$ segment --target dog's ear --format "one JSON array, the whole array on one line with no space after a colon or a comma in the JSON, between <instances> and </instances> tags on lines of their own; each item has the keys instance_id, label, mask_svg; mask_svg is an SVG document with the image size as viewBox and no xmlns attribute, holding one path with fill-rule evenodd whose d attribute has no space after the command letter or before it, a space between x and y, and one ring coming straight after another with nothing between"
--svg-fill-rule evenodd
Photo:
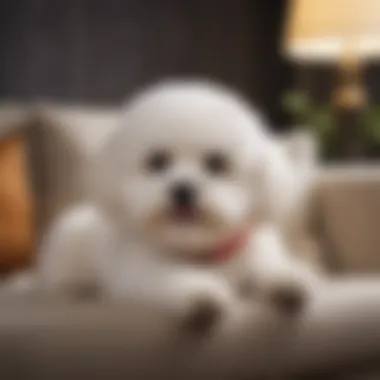
<instances>
[{"instance_id":1,"label":"dog's ear","mask_svg":"<svg viewBox=\"0 0 380 380\"><path fill-rule=\"evenodd\" d=\"M305 227L309 212L310 205L318 169L318 148L316 140L312 134L307 132L292 132L283 140L285 155L289 161L289 167L293 170L289 172L291 180L287 189L288 194L286 200L287 204L282 218L282 222L285 229L296 233Z\"/></svg>"},{"instance_id":2,"label":"dog's ear","mask_svg":"<svg viewBox=\"0 0 380 380\"><path fill-rule=\"evenodd\" d=\"M316 140L312 134L305 131L303 132L296 131L291 133L284 138L283 142L286 153L291 162L294 164L296 169L299 168L312 169L316 166L318 159L318 149L317 145Z\"/></svg>"},{"instance_id":3,"label":"dog's ear","mask_svg":"<svg viewBox=\"0 0 380 380\"><path fill-rule=\"evenodd\" d=\"M312 136L305 133L293 133L281 138L273 138L271 146L268 150L263 164L264 178L263 184L264 192L263 197L264 213L266 220L283 225L294 219L294 215L299 214L299 209L303 208L307 194L308 194L317 170L317 148Z\"/></svg>"}]
</instances>

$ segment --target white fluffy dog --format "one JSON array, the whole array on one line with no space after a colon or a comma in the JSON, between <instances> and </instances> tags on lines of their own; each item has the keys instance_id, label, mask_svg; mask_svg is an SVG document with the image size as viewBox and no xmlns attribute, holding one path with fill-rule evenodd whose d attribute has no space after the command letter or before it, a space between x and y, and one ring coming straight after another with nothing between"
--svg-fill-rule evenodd
<instances>
[{"instance_id":1,"label":"white fluffy dog","mask_svg":"<svg viewBox=\"0 0 380 380\"><path fill-rule=\"evenodd\" d=\"M290 207L295 201L302 165L297 166L295 146L281 144L270 135L261 119L239 96L221 87L203 82L173 82L156 85L135 97L127 106L120 127L109 139L95 161L91 187L93 196L90 202L63 215L53 227L43 246L39 267L45 289L64 292L77 291L95 285L107 296L142 298L168 307L177 313L181 320L193 326L207 326L245 292L245 297L252 293L252 299L266 298L285 310L292 310L301 305L305 297L307 271L301 262L288 252L280 233L281 224Z\"/></svg>"}]
</instances>

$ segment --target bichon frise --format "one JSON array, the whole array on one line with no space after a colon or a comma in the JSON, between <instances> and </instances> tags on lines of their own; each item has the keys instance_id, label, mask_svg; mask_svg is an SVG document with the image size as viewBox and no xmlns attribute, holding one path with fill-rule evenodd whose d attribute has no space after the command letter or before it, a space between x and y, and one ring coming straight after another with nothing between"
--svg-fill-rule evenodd
<instances>
[{"instance_id":1,"label":"bichon frise","mask_svg":"<svg viewBox=\"0 0 380 380\"><path fill-rule=\"evenodd\" d=\"M74 209L60 218L46 239L39 259L44 288L58 291L77 291L96 284L106 296L142 298L165 305L177 313L181 321L191 326L210 326L239 295L252 295L252 299L268 299L284 311L293 311L303 304L306 294L304 280L306 271L301 262L289 253L281 236L280 221L292 200L298 173L289 148L275 140L269 133L257 113L236 94L220 86L204 82L172 82L161 83L141 93L126 106L120 127L108 140L95 160L91 181L91 203Z\"/></svg>"}]
</instances>

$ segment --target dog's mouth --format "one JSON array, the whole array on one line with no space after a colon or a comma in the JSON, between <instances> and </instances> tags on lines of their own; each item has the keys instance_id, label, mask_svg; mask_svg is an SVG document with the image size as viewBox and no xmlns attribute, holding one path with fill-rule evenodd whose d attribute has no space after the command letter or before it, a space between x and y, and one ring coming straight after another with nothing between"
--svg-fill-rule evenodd
<instances>
[{"instance_id":1,"label":"dog's mouth","mask_svg":"<svg viewBox=\"0 0 380 380\"><path fill-rule=\"evenodd\" d=\"M199 222L201 218L201 214L199 209L193 206L175 206L170 209L169 214L168 216L170 221L178 224L185 225L191 225L195 224Z\"/></svg>"}]
</instances>

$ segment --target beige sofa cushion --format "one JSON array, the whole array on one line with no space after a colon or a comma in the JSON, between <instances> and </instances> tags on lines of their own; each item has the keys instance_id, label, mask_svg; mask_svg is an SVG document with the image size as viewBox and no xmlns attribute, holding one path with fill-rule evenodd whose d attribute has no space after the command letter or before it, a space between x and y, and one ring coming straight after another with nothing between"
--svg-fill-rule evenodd
<instances>
[{"instance_id":1,"label":"beige sofa cushion","mask_svg":"<svg viewBox=\"0 0 380 380\"><path fill-rule=\"evenodd\" d=\"M83 180L92 156L116 126L119 115L117 109L46 105L35 107L26 107L6 106L0 107L0 137L26 126L25 134L29 147L31 170L38 211L39 234L44 231L54 217L66 207L74 202L81 200L85 192ZM317 240L312 236L308 243L316 253L323 253L325 264L338 270L351 271L376 271L380 269L380 182L380 165L371 167L322 167L318 176L318 185L316 189L316 197L310 205L312 212L310 220L317 221L312 228ZM27 117L30 123L24 122ZM305 230L309 230L309 226L305 226Z\"/></svg>"},{"instance_id":2,"label":"beige sofa cushion","mask_svg":"<svg viewBox=\"0 0 380 380\"><path fill-rule=\"evenodd\" d=\"M321 228L321 241L324 247L324 252L331 256L326 259L343 272L361 272L365 273L376 272L380 271L380 163L365 166L361 165L332 166L323 169L319 175L318 206L316 210L322 219Z\"/></svg>"},{"instance_id":3,"label":"beige sofa cushion","mask_svg":"<svg viewBox=\"0 0 380 380\"><path fill-rule=\"evenodd\" d=\"M85 193L86 186L84 180L93 153L117 124L118 113L114 109L90 108L68 106L44 105L37 108L37 121L27 132L26 136L30 146L30 155L37 206L39 211L39 225L43 231L51 220L69 204L80 201Z\"/></svg>"}]
</instances>

